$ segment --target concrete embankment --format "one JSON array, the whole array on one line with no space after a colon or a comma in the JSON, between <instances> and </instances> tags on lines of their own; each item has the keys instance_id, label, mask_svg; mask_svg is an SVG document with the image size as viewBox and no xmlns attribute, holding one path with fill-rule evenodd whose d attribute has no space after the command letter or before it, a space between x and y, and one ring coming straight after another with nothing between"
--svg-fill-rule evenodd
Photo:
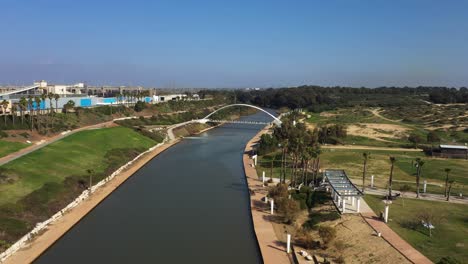
<instances>
[{"instance_id":1,"label":"concrete embankment","mask_svg":"<svg viewBox=\"0 0 468 264\"><path fill-rule=\"evenodd\" d=\"M104 200L108 196L142 167L159 154L181 141L178 138L168 143L162 144L151 149L139 157L123 166L106 179L94 186L91 195L86 191L70 204L51 218L44 222L38 224L36 232L32 232L28 234L19 241L11 248L2 254L7 256L2 256L3 263L9 264L20 263L31 263L36 259L75 225L85 216ZM215 127L210 127L197 132L196 134L204 132Z\"/></svg>"},{"instance_id":2,"label":"concrete embankment","mask_svg":"<svg viewBox=\"0 0 468 264\"><path fill-rule=\"evenodd\" d=\"M250 197L251 207L251 212L256 236L264 263L271 264L279 264L292 263L292 261L286 252L285 245L277 239L271 220L271 216L268 209L269 207L262 199L267 194L267 190L259 179L253 161L248 154L252 149L253 144L259 140L261 135L267 132L267 127L261 131L247 143L243 157L243 161L244 169L249 189L254 192Z\"/></svg>"}]
</instances>

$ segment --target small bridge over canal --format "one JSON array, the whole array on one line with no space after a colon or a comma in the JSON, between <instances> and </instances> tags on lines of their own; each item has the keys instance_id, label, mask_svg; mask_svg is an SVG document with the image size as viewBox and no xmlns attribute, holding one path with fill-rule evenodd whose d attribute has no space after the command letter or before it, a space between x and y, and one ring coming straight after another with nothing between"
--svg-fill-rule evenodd
<instances>
[{"instance_id":1,"label":"small bridge over canal","mask_svg":"<svg viewBox=\"0 0 468 264\"><path fill-rule=\"evenodd\" d=\"M220 108L211 113L205 117L201 119L197 120L194 120L194 122L205 123L209 122L220 123L227 123L244 124L265 125L273 123L274 124L280 126L282 121L267 111L259 107L253 105L245 104L230 104L232 105L227 105ZM211 119L210 117L212 116L219 111L228 108L232 107L236 107L237 106L241 106L253 108L263 112L272 117L273 121L271 122L246 121L238 120L221 120Z\"/></svg>"}]
</instances>

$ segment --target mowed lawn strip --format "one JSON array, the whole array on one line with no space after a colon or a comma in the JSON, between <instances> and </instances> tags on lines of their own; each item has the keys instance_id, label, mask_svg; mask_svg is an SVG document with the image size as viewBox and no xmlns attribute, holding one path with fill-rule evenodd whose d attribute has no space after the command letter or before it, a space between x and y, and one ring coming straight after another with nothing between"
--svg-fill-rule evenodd
<instances>
[{"instance_id":1,"label":"mowed lawn strip","mask_svg":"<svg viewBox=\"0 0 468 264\"><path fill-rule=\"evenodd\" d=\"M2 140L0 140L0 157L3 157L9 154L20 150L28 146L29 145L24 143L18 142L10 142Z\"/></svg>"},{"instance_id":2,"label":"mowed lawn strip","mask_svg":"<svg viewBox=\"0 0 468 264\"><path fill-rule=\"evenodd\" d=\"M336 149L323 149L320 158L321 163L320 168L325 169L344 169L356 185L361 185L362 181L363 159L361 154L365 151L371 152L371 157L368 162L367 181L369 185L371 175L375 175L375 186L381 188L387 188L388 179L391 165L389 159L390 155L397 158L394 169L394 180L393 187L396 191L404 185L409 186L411 191L416 191L415 177L416 169L411 163L417 158L422 158L425 162L422 170L421 189L423 180L428 180L427 192L442 194L444 190L445 173L444 168L451 168L450 179L456 180L452 190L452 194L465 193L468 191L468 161L457 159L439 159L426 156L421 152L381 150ZM265 170L267 180L270 176L271 172L271 162L274 156L273 173L273 178L279 178L280 174L281 160L281 152L277 151L259 157L258 164L256 168L259 176ZM286 169L287 176L289 176L291 169L289 165Z\"/></svg>"},{"instance_id":3,"label":"mowed lawn strip","mask_svg":"<svg viewBox=\"0 0 468 264\"><path fill-rule=\"evenodd\" d=\"M97 173L102 173L106 169L107 163L104 159L107 152L113 149L125 148L142 149L146 149L154 145L154 141L137 133L131 129L123 127L116 127L112 128L100 129L79 132L15 160L0 167L4 169L8 175L14 179L14 183L2 183L0 186L0 205L8 202L13 203L35 190L40 189L46 182L62 182L66 177L74 175L86 175L88 169L92 169Z\"/></svg>"},{"instance_id":4,"label":"mowed lawn strip","mask_svg":"<svg viewBox=\"0 0 468 264\"><path fill-rule=\"evenodd\" d=\"M421 189L422 187L422 181L425 180L436 185L428 185L428 192L443 193L443 187L446 174L444 168L451 168L450 178L456 181L453 189L454 193L467 191L466 185L468 185L468 161L457 159L439 159L426 156L421 152L409 152L378 150L363 150L341 149L323 149L321 157L321 168L325 168L344 169L351 178L355 179L357 184L361 184L363 165L363 160L362 153L365 151L372 153L368 165L367 175L368 179L366 183L370 184L370 179L371 175L375 175L375 186L386 189L391 165L389 159L390 156L394 156L396 160L394 171L394 180L397 188L402 185L406 184L415 189L416 168L412 165L412 161L418 157L425 161L422 170Z\"/></svg>"},{"instance_id":5,"label":"mowed lawn strip","mask_svg":"<svg viewBox=\"0 0 468 264\"><path fill-rule=\"evenodd\" d=\"M468 216L468 205L422 200L403 198L399 198L390 205L389 214L389 226L405 240L422 253L435 262L439 261L441 257L450 256L454 257L463 263L468 263L468 226L467 222ZM429 237L427 229L422 226L421 220L417 218L418 213L425 210L431 211L443 218L440 222L434 225L432 237ZM381 197L370 195L366 195L365 200L377 215L385 208Z\"/></svg>"}]
</instances>

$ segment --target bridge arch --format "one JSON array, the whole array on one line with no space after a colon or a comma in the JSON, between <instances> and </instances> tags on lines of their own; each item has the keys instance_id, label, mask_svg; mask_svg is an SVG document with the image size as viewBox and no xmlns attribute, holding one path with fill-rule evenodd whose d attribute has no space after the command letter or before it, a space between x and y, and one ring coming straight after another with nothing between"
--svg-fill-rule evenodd
<instances>
[{"instance_id":1,"label":"bridge arch","mask_svg":"<svg viewBox=\"0 0 468 264\"><path fill-rule=\"evenodd\" d=\"M220 108L211 113L202 119L203 120L209 120L209 117L216 113L217 112L223 109L236 106L244 106L256 109L261 111L265 113L274 119L274 121L277 125L281 125L282 121L270 113L263 109L259 107L253 105L245 104L230 104L232 105L227 105Z\"/></svg>"}]
</instances>

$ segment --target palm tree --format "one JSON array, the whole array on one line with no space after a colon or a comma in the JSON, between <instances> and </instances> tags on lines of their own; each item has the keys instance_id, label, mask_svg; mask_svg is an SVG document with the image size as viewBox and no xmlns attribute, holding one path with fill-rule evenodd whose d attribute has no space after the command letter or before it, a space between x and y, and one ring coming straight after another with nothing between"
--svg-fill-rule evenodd
<instances>
[{"instance_id":1,"label":"palm tree","mask_svg":"<svg viewBox=\"0 0 468 264\"><path fill-rule=\"evenodd\" d=\"M392 183L393 179L394 163L396 162L396 158L392 156L390 156L391 167L389 179L389 199L391 199L392 195Z\"/></svg>"},{"instance_id":2,"label":"palm tree","mask_svg":"<svg viewBox=\"0 0 468 264\"><path fill-rule=\"evenodd\" d=\"M60 97L60 95L58 94L54 94L55 104L56 106L55 111L58 112L58 101Z\"/></svg>"},{"instance_id":3,"label":"palm tree","mask_svg":"<svg viewBox=\"0 0 468 264\"><path fill-rule=\"evenodd\" d=\"M53 108L52 99L54 98L54 94L52 93L48 93L47 98L48 96L50 108L49 112L51 113L53 112Z\"/></svg>"},{"instance_id":4,"label":"palm tree","mask_svg":"<svg viewBox=\"0 0 468 264\"><path fill-rule=\"evenodd\" d=\"M416 198L419 198L420 190L420 179L422 170L422 166L423 166L425 162L420 158L418 158L414 161L416 161L417 170L416 179L417 190L416 191L417 195Z\"/></svg>"},{"instance_id":5,"label":"palm tree","mask_svg":"<svg viewBox=\"0 0 468 264\"><path fill-rule=\"evenodd\" d=\"M447 183L449 183L449 185L447 193L447 199L445 200L450 201L450 195L452 187L452 184L456 181L452 180L451 180Z\"/></svg>"},{"instance_id":6,"label":"palm tree","mask_svg":"<svg viewBox=\"0 0 468 264\"><path fill-rule=\"evenodd\" d=\"M370 152L363 152L363 159L364 157L363 166L363 170L362 187L362 191L364 194L365 190L365 182L367 170L367 164L368 160L370 157Z\"/></svg>"},{"instance_id":7,"label":"palm tree","mask_svg":"<svg viewBox=\"0 0 468 264\"><path fill-rule=\"evenodd\" d=\"M44 102L44 114L46 112L45 107L46 109L45 101L46 103L47 96L44 92L40 97L42 102ZM42 109L40 110L41 112L42 114Z\"/></svg>"},{"instance_id":8,"label":"palm tree","mask_svg":"<svg viewBox=\"0 0 468 264\"><path fill-rule=\"evenodd\" d=\"M28 103L25 97L21 97L21 98L19 102L21 118L22 124L24 123L24 110L28 109L27 108Z\"/></svg>"},{"instance_id":9,"label":"palm tree","mask_svg":"<svg viewBox=\"0 0 468 264\"><path fill-rule=\"evenodd\" d=\"M35 104L36 108L36 117L37 129L39 132L40 126L40 120L39 116L40 112L40 108L41 98L36 96L37 97L34 97Z\"/></svg>"},{"instance_id":10,"label":"palm tree","mask_svg":"<svg viewBox=\"0 0 468 264\"><path fill-rule=\"evenodd\" d=\"M444 196L447 197L449 178L449 174L451 171L451 169L449 168L445 168L446 175L445 182L445 189Z\"/></svg>"},{"instance_id":11,"label":"palm tree","mask_svg":"<svg viewBox=\"0 0 468 264\"><path fill-rule=\"evenodd\" d=\"M15 125L15 120L16 114L18 110L18 103L16 102L14 103L13 103L11 107L11 112L12 118L13 128Z\"/></svg>"},{"instance_id":12,"label":"palm tree","mask_svg":"<svg viewBox=\"0 0 468 264\"><path fill-rule=\"evenodd\" d=\"M2 108L3 108L2 110L4 118L4 123L6 128L6 110L9 104L9 102L4 99L1 103Z\"/></svg>"},{"instance_id":13,"label":"palm tree","mask_svg":"<svg viewBox=\"0 0 468 264\"><path fill-rule=\"evenodd\" d=\"M91 194L92 186L92 177L94 173L94 170L92 169L88 169L86 170L89 176L89 190Z\"/></svg>"},{"instance_id":14,"label":"palm tree","mask_svg":"<svg viewBox=\"0 0 468 264\"><path fill-rule=\"evenodd\" d=\"M33 119L32 112L34 111L33 104L33 98L30 94L28 97L29 114L31 129L32 132L34 126L33 125Z\"/></svg>"}]
</instances>

